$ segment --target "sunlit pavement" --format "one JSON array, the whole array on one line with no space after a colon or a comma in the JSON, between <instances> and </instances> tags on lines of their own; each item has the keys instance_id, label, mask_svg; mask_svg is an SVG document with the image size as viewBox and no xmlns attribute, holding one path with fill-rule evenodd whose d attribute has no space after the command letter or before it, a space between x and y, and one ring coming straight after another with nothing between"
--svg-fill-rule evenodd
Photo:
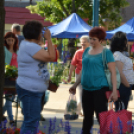
<instances>
[{"instance_id":1,"label":"sunlit pavement","mask_svg":"<svg viewBox=\"0 0 134 134\"><path fill-rule=\"evenodd\" d=\"M40 121L40 124L39 129L45 132L48 131L44 129L44 126L48 126L49 125L49 121L51 117L53 119L55 116L57 120L56 126L58 126L62 118L64 122L65 121L64 118L65 107L69 97L69 87L72 85L70 84L60 84L60 86L57 91L58 92L54 93L50 92L49 100L45 106L44 105L44 110L42 112L43 117L47 120L45 121ZM79 116L79 119L73 121L69 121L71 125L71 134L75 133L76 134L76 131L80 132L81 130L83 117L81 116ZM18 118L17 127L20 127L22 123L23 119L23 115L21 113L21 109L19 108L18 114ZM133 121L134 119L134 100L129 102L128 110L129 110L133 112ZM99 128L99 126L97 122L96 117L94 117L94 126L95 128ZM13 114L15 115L16 110L17 109L13 107ZM134 96L134 91L132 93Z\"/></svg>"}]
</instances>

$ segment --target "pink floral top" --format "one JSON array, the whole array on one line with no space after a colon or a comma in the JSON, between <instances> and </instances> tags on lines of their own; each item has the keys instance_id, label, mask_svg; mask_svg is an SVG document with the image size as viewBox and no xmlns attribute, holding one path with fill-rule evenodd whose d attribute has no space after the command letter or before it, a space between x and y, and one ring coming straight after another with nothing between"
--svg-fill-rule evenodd
<instances>
[{"instance_id":1,"label":"pink floral top","mask_svg":"<svg viewBox=\"0 0 134 134\"><path fill-rule=\"evenodd\" d=\"M10 65L15 66L18 68L17 55L18 54L14 53L13 52L11 60Z\"/></svg>"}]
</instances>

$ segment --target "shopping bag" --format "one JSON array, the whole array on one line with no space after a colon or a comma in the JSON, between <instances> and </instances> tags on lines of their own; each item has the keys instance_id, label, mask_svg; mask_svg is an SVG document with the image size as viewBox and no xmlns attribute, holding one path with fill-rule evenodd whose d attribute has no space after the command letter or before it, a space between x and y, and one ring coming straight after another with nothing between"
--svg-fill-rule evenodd
<instances>
[{"instance_id":1,"label":"shopping bag","mask_svg":"<svg viewBox=\"0 0 134 134\"><path fill-rule=\"evenodd\" d=\"M76 96L72 94L70 94L69 99L67 102L65 110L64 119L67 120L73 120L78 119L78 112L77 105Z\"/></svg>"},{"instance_id":2,"label":"shopping bag","mask_svg":"<svg viewBox=\"0 0 134 134\"><path fill-rule=\"evenodd\" d=\"M48 102L50 93L47 89L45 92L44 103L44 105Z\"/></svg>"},{"instance_id":3,"label":"shopping bag","mask_svg":"<svg viewBox=\"0 0 134 134\"><path fill-rule=\"evenodd\" d=\"M48 102L49 98L49 96L50 92L47 90L46 90L41 99L41 110L43 110L44 105Z\"/></svg>"},{"instance_id":4,"label":"shopping bag","mask_svg":"<svg viewBox=\"0 0 134 134\"><path fill-rule=\"evenodd\" d=\"M106 111L99 114L100 124L100 134L126 134L127 132L129 133L131 132L132 122L132 112L125 110L126 109L120 110L116 112L112 109L113 110Z\"/></svg>"}]
</instances>

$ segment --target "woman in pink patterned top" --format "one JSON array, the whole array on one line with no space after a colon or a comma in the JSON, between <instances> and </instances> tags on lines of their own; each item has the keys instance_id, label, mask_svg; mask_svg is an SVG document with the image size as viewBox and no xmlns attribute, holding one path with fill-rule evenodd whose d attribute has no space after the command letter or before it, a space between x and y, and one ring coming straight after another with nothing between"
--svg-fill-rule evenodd
<instances>
[{"instance_id":1,"label":"woman in pink patterned top","mask_svg":"<svg viewBox=\"0 0 134 134\"><path fill-rule=\"evenodd\" d=\"M80 43L82 47L82 48L76 51L74 56L72 60L69 72L68 81L69 82L71 81L72 73L75 69L75 78L77 79L82 68L82 56L84 51L88 46L89 48L89 36L85 36L87 35L83 36L80 38ZM79 114L82 115L83 115L82 106L82 88L81 84L79 84L78 89L78 95L77 99L78 97L78 102Z\"/></svg>"}]
</instances>

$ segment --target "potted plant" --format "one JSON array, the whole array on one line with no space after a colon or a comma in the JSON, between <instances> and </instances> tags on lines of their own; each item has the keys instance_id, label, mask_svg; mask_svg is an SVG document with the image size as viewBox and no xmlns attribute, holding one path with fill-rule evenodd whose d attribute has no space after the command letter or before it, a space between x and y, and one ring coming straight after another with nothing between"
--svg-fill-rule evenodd
<instances>
[{"instance_id":1,"label":"potted plant","mask_svg":"<svg viewBox=\"0 0 134 134\"><path fill-rule=\"evenodd\" d=\"M62 76L63 74L64 68L63 64L59 64L55 65L54 71L52 75L51 77L50 75L49 85L48 90L53 91L51 92L56 92L59 86L59 84L61 81Z\"/></svg>"},{"instance_id":2,"label":"potted plant","mask_svg":"<svg viewBox=\"0 0 134 134\"><path fill-rule=\"evenodd\" d=\"M12 88L14 91L15 87L15 81L18 76L18 70L15 66L7 65L5 67L5 77L4 90L10 90L10 92Z\"/></svg>"},{"instance_id":3,"label":"potted plant","mask_svg":"<svg viewBox=\"0 0 134 134\"><path fill-rule=\"evenodd\" d=\"M18 76L18 71L17 67L9 65L6 65L5 68L5 77L10 79L11 80L15 80Z\"/></svg>"}]
</instances>

